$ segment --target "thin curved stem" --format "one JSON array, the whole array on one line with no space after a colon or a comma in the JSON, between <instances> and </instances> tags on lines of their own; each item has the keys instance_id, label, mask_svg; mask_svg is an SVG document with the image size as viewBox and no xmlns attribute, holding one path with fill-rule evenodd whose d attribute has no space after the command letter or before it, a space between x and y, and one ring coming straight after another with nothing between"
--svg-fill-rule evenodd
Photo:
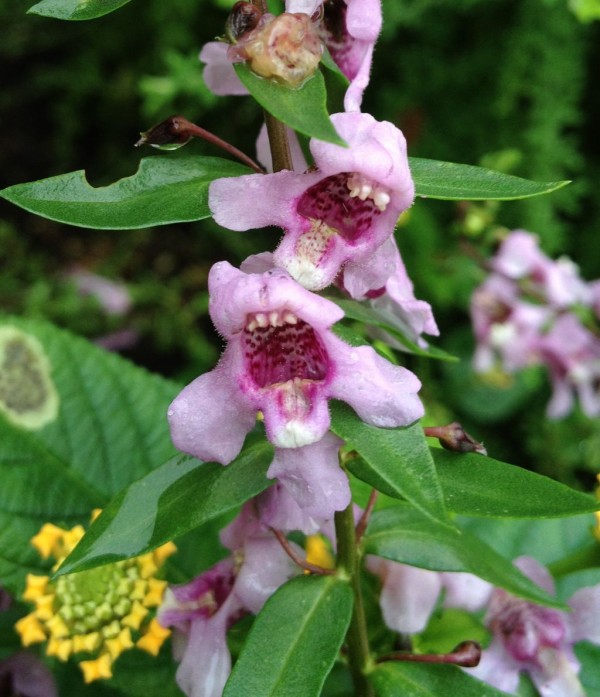
<instances>
[{"instance_id":1,"label":"thin curved stem","mask_svg":"<svg viewBox=\"0 0 600 697\"><path fill-rule=\"evenodd\" d=\"M297 554L285 536L281 531L271 527L271 530L288 556L300 567L308 572L323 575L335 575L338 571L335 569L329 569L308 562L297 555Z\"/></svg>"}]
</instances>

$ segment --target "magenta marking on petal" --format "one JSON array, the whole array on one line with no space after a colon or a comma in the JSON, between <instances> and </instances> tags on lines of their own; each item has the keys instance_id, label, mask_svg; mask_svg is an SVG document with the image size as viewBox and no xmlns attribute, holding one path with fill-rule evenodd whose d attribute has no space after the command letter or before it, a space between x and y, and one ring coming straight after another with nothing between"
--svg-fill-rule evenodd
<instances>
[{"instance_id":1,"label":"magenta marking on petal","mask_svg":"<svg viewBox=\"0 0 600 697\"><path fill-rule=\"evenodd\" d=\"M507 652L517 661L537 661L539 653L542 648L550 648L559 649L566 635L566 627L563 617L559 611L535 605L524 600L512 597L502 591L497 590L492 598L490 621L491 626L495 633L502 637Z\"/></svg>"},{"instance_id":2,"label":"magenta marking on petal","mask_svg":"<svg viewBox=\"0 0 600 697\"><path fill-rule=\"evenodd\" d=\"M360 67L360 61L354 48L356 41L348 32L346 19L347 5L344 0L326 0L323 5L324 13L322 29L322 36L333 59L349 80L353 80L356 76Z\"/></svg>"},{"instance_id":3,"label":"magenta marking on petal","mask_svg":"<svg viewBox=\"0 0 600 697\"><path fill-rule=\"evenodd\" d=\"M326 378L329 368L329 357L318 335L312 327L289 311L285 310L280 312L259 313L248 318L248 322L242 336L242 344L248 372L256 385L261 388L296 380L309 381L321 381Z\"/></svg>"},{"instance_id":4,"label":"magenta marking on petal","mask_svg":"<svg viewBox=\"0 0 600 697\"><path fill-rule=\"evenodd\" d=\"M371 197L373 192L380 193L381 188L374 184L364 184L362 189L355 190L353 184L358 175L351 173L342 173L326 177L306 190L297 203L297 212L305 218L326 224L329 228L339 233L350 244L358 242L362 236L370 230L374 221L382 212L375 202Z\"/></svg>"}]
</instances>

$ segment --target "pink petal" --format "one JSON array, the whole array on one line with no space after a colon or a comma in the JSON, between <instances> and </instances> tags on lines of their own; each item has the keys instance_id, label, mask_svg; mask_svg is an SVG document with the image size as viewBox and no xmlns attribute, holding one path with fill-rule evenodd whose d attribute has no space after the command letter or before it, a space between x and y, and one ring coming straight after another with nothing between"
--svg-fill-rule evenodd
<instances>
[{"instance_id":1,"label":"pink petal","mask_svg":"<svg viewBox=\"0 0 600 697\"><path fill-rule=\"evenodd\" d=\"M367 568L381 577L383 583L380 599L380 603L385 623L388 627L402 633L413 633L422 631L426 625L436 604L441 588L441 579L438 573L370 556L367 559Z\"/></svg>"},{"instance_id":2,"label":"pink petal","mask_svg":"<svg viewBox=\"0 0 600 697\"><path fill-rule=\"evenodd\" d=\"M247 89L241 82L237 76L232 63L227 57L228 44L224 42L208 42L202 49L199 56L200 60L205 63L205 67L203 75L204 80L209 90L215 94L221 96L233 95L240 96L249 94Z\"/></svg>"},{"instance_id":3,"label":"pink petal","mask_svg":"<svg viewBox=\"0 0 600 697\"><path fill-rule=\"evenodd\" d=\"M348 403L365 422L375 426L389 428L411 424L423 416L424 408L417 394L422 384L414 374L404 368L393 365L381 357L370 347L349 347L338 340L340 345L336 351L333 346L327 346L330 353L337 356L336 365L336 372L330 388L330 395Z\"/></svg>"},{"instance_id":4,"label":"pink petal","mask_svg":"<svg viewBox=\"0 0 600 697\"><path fill-rule=\"evenodd\" d=\"M572 612L567 615L567 621L569 628L570 640L574 643L583 640L591 641L596 644L600 644L600 584L595 586L582 588L576 591L568 602L569 606L572 608Z\"/></svg>"},{"instance_id":5,"label":"pink petal","mask_svg":"<svg viewBox=\"0 0 600 697\"><path fill-rule=\"evenodd\" d=\"M343 312L336 304L305 289L290 277L284 270L276 268L262 274L247 274L233 267L227 262L219 262L212 267L209 276L209 290L211 297L210 313L216 328L228 339L242 331L246 324L247 314L287 309L319 331L329 327L343 317Z\"/></svg>"},{"instance_id":6,"label":"pink petal","mask_svg":"<svg viewBox=\"0 0 600 697\"><path fill-rule=\"evenodd\" d=\"M513 659L505 650L501 640L494 638L489 647L484 650L478 667L465 669L468 674L481 680L505 692L512 694L516 692L519 681L519 674L522 666Z\"/></svg>"},{"instance_id":7,"label":"pink petal","mask_svg":"<svg viewBox=\"0 0 600 697\"><path fill-rule=\"evenodd\" d=\"M240 452L246 435L254 426L257 412L248 404L234 379L234 365L230 357L231 353L225 352L220 362L214 370L199 377L182 390L169 407L168 416L172 439L176 448L206 461L213 461L228 465Z\"/></svg>"},{"instance_id":8,"label":"pink petal","mask_svg":"<svg viewBox=\"0 0 600 697\"><path fill-rule=\"evenodd\" d=\"M285 552L275 537L271 535L267 537L250 538L246 543L243 550L244 560L237 577L233 592L247 610L255 614L259 612L267 600L281 585L301 571ZM303 556L302 550L293 544L299 556Z\"/></svg>"},{"instance_id":9,"label":"pink petal","mask_svg":"<svg viewBox=\"0 0 600 697\"><path fill-rule=\"evenodd\" d=\"M291 494L302 510L308 515L318 520L324 521L332 518L335 512L345 509L350 502L351 495L347 476L339 464L339 449L344 442L328 432L320 441L301 448L291 449L276 449L273 461L267 473L268 478L276 478Z\"/></svg>"},{"instance_id":10,"label":"pink petal","mask_svg":"<svg viewBox=\"0 0 600 697\"><path fill-rule=\"evenodd\" d=\"M189 697L220 697L231 670L231 659L226 639L227 622L228 616L223 609L210 618L198 620L192 624L184 654L176 674L177 683L183 692Z\"/></svg>"}]
</instances>

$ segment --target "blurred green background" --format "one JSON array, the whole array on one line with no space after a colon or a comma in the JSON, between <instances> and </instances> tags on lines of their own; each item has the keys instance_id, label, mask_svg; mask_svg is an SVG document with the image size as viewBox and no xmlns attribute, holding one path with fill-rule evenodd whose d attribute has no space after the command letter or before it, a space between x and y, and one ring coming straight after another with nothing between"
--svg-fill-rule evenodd
<instances>
[{"instance_id":1,"label":"blurred green background","mask_svg":"<svg viewBox=\"0 0 600 697\"><path fill-rule=\"evenodd\" d=\"M524 228L537 233L547 254L572 256L587 281L600 277L600 198L597 192L600 164L600 94L597 88L600 53L600 2L593 0L384 0L384 30L375 54L372 82L362 108L401 127L408 138L410 155L482 165L540 181L571 179L575 183L549 196L494 205L417 201L399 230L397 238L418 297L431 303L442 334L435 344L461 357L461 363L437 363L408 356L400 358L423 379L429 424L460 420L496 457L549 474L575 486L590 489L600 466L600 424L576 413L559 423L543 419L550 390L544 371L535 370L492 386L473 374L469 366L473 347L468 310L469 296L484 277L480 261L491 254L503 228ZM197 56L202 44L222 33L229 2L214 0L133 1L111 14L90 22L63 22L26 14L28 2L5 0L0 9L2 20L0 114L0 183L2 187L84 168L92 185L104 185L136 171L140 156L177 157L178 153L141 152L132 147L140 131L178 112L252 154L262 115L249 98L216 98L205 88ZM133 329L140 338L122 353L150 369L185 381L214 366L221 346L207 315L206 277L213 262L225 258L236 264L251 253L275 247L277 231L253 234L222 231L210 221L129 232L103 232L67 227L28 214L2 201L0 205L0 308L6 312L44 318L92 339L123 329ZM126 283L134 301L125 316L107 316L92 297L81 297L64 274L76 266ZM196 141L186 151L219 155L212 146Z\"/></svg>"}]
</instances>

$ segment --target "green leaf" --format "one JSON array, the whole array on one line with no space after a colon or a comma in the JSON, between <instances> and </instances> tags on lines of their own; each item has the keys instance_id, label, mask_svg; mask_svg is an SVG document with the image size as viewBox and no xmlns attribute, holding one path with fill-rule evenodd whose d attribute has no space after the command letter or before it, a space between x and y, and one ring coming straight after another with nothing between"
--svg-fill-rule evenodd
<instances>
[{"instance_id":1,"label":"green leaf","mask_svg":"<svg viewBox=\"0 0 600 697\"><path fill-rule=\"evenodd\" d=\"M539 604L564 607L524 575L506 559L474 535L466 531L440 524L407 505L400 504L395 507L375 512L371 519L364 542L366 552L392 560L435 571L465 571L476 575L496 586L501 587L514 594Z\"/></svg>"},{"instance_id":2,"label":"green leaf","mask_svg":"<svg viewBox=\"0 0 600 697\"><path fill-rule=\"evenodd\" d=\"M333 402L330 404L332 416L331 430L346 442L349 447L355 450L361 455L361 459L350 460L347 467L355 476L391 496L408 500L427 516L437 521L448 523L443 494L422 428L417 424L404 428L386 429L374 427L363 422L347 405Z\"/></svg>"},{"instance_id":3,"label":"green leaf","mask_svg":"<svg viewBox=\"0 0 600 697\"><path fill-rule=\"evenodd\" d=\"M376 689L377 697L439 697L443 696L478 697L506 697L506 693L500 691L495 688L472 677L457 667L440 665L429 665L401 662L385 662L378 665L370 676Z\"/></svg>"},{"instance_id":4,"label":"green leaf","mask_svg":"<svg viewBox=\"0 0 600 697\"><path fill-rule=\"evenodd\" d=\"M15 185L0 191L0 196L30 212L67 224L98 229L134 229L172 223L193 221L210 217L211 213L208 204L208 188L213 179L242 175L251 172L248 168L235 162L219 158L198 156L180 157L158 156L142 159L135 174L104 187L91 187L82 170L65 174L34 182Z\"/></svg>"},{"instance_id":5,"label":"green leaf","mask_svg":"<svg viewBox=\"0 0 600 697\"><path fill-rule=\"evenodd\" d=\"M426 198L450 200L510 200L527 198L552 192L570 183L569 181L549 182L536 182L475 166L418 158L408 158L416 189L416 195Z\"/></svg>"},{"instance_id":6,"label":"green leaf","mask_svg":"<svg viewBox=\"0 0 600 697\"><path fill-rule=\"evenodd\" d=\"M327 297L343 309L346 317L383 330L399 341L402 346L410 352L421 356L455 362L457 358L438 348L431 346L423 349L406 336L397 322L384 312L354 300L342 298Z\"/></svg>"},{"instance_id":7,"label":"green leaf","mask_svg":"<svg viewBox=\"0 0 600 697\"><path fill-rule=\"evenodd\" d=\"M125 489L111 502L94 522L81 541L61 566L58 575L79 571L142 554L182 535L212 519L239 506L268 487L272 482L265 477L273 455L273 448L264 441L244 450L227 468L217 463L205 463L187 456L175 457Z\"/></svg>"},{"instance_id":8,"label":"green leaf","mask_svg":"<svg viewBox=\"0 0 600 697\"><path fill-rule=\"evenodd\" d=\"M9 590L19 589L26 572L46 567L29 542L45 522L64 524L88 523L92 509L103 506L126 485L155 468L175 453L168 431L166 410L180 388L173 383L152 375L117 356L43 322L16 318L0 317L0 510L0 577ZM32 408L35 385L47 379L46 396L39 395L38 405L50 401L55 406L35 428L21 418L28 399ZM12 368L4 353L11 340L21 351L21 367ZM11 384L11 391L3 391L1 385Z\"/></svg>"},{"instance_id":9,"label":"green leaf","mask_svg":"<svg viewBox=\"0 0 600 697\"><path fill-rule=\"evenodd\" d=\"M269 599L255 620L245 646L224 689L223 697L318 697L342 645L352 612L352 594L348 583L334 575L324 576L300 576L286 583Z\"/></svg>"},{"instance_id":10,"label":"green leaf","mask_svg":"<svg viewBox=\"0 0 600 697\"><path fill-rule=\"evenodd\" d=\"M88 20L103 16L115 10L128 3L130 0L42 0L29 9L27 13L36 14L42 16L65 20Z\"/></svg>"},{"instance_id":11,"label":"green leaf","mask_svg":"<svg viewBox=\"0 0 600 697\"><path fill-rule=\"evenodd\" d=\"M266 110L278 119L290 127L308 136L324 141L346 146L345 142L337 133L334 126L329 117L326 106L327 95L323 76L320 70L299 88L292 88L254 74L246 64L237 62L234 66L239 78L259 104Z\"/></svg>"},{"instance_id":12,"label":"green leaf","mask_svg":"<svg viewBox=\"0 0 600 697\"><path fill-rule=\"evenodd\" d=\"M591 532L594 524L594 516L589 514L563 518L526 520L528 519L467 518L461 521L462 528L475 534L487 544L506 557L513 559L522 555L532 556L545 565L556 566L563 566L560 573L566 573L562 561L582 553L587 557L587 550L593 539ZM587 565L598 565L597 557ZM571 568L580 568L578 565Z\"/></svg>"},{"instance_id":13,"label":"green leaf","mask_svg":"<svg viewBox=\"0 0 600 697\"><path fill-rule=\"evenodd\" d=\"M448 509L454 512L469 516L529 518L549 518L576 515L597 510L600 505L594 497L579 492L549 478L509 464L474 453L460 454L437 448L431 450Z\"/></svg>"}]
</instances>

